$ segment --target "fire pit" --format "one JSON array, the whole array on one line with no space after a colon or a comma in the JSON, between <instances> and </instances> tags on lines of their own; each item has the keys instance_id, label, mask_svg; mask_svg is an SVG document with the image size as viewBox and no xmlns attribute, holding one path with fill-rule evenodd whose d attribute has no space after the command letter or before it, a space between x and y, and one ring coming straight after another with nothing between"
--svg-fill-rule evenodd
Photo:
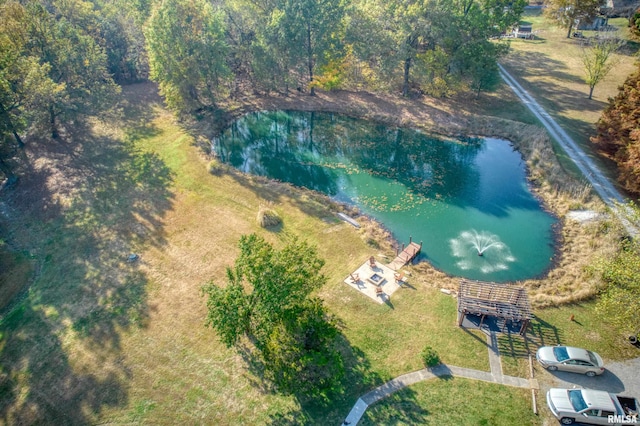
<instances>
[{"instance_id":1,"label":"fire pit","mask_svg":"<svg viewBox=\"0 0 640 426\"><path fill-rule=\"evenodd\" d=\"M368 281L375 285L381 285L385 280L385 278L377 273L375 273L373 274L367 278Z\"/></svg>"}]
</instances>

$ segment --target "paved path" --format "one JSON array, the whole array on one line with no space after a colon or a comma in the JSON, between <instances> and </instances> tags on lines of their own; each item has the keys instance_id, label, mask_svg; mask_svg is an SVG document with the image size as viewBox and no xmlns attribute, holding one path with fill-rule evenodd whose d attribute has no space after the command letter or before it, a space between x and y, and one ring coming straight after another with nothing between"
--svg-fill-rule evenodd
<instances>
[{"instance_id":1,"label":"paved path","mask_svg":"<svg viewBox=\"0 0 640 426\"><path fill-rule=\"evenodd\" d=\"M360 420L369 406L395 392L418 382L439 377L459 377L529 389L535 382L522 378L503 375L501 365L497 343L496 333L490 333L487 338L491 372L487 372L442 364L432 368L427 368L397 377L360 397L345 420L343 425L355 426Z\"/></svg>"},{"instance_id":2,"label":"paved path","mask_svg":"<svg viewBox=\"0 0 640 426\"><path fill-rule=\"evenodd\" d=\"M640 233L637 226L629 222L616 203L624 203L625 199L617 189L613 186L602 172L598 168L595 164L575 142L520 84L506 71L502 65L498 64L502 78L520 99L540 121L550 134L558 143L572 160L590 183L601 198L612 210L621 221L629 234L635 237Z\"/></svg>"}]
</instances>

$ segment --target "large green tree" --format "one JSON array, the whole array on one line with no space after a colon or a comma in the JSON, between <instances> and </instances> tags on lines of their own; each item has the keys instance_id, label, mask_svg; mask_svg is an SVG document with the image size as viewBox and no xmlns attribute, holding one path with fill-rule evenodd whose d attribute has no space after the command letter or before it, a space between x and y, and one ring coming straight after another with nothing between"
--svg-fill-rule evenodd
<instances>
[{"instance_id":1,"label":"large green tree","mask_svg":"<svg viewBox=\"0 0 640 426\"><path fill-rule=\"evenodd\" d=\"M336 348L337 327L322 305L321 301L311 295L327 281L320 271L324 262L318 258L315 248L303 241L293 240L280 250L275 249L261 237L254 234L240 238L240 254L233 268L227 268L227 285L223 289L212 282L202 288L207 297L208 314L206 324L215 329L223 343L229 347L236 345L246 338L255 346L257 355L266 368L266 374L281 391L312 397L324 395L334 389L341 379L343 372L342 360Z\"/></svg>"},{"instance_id":2,"label":"large green tree","mask_svg":"<svg viewBox=\"0 0 640 426\"><path fill-rule=\"evenodd\" d=\"M362 0L356 4L361 17L354 19L353 31L361 31L361 36L351 35L356 53L366 63L377 65L376 71L389 76L392 81L401 81L403 95L408 95L410 88L415 87L431 95L440 96L471 87L477 92L492 87L497 80L497 59L507 52L508 44L495 39L500 33L518 22L524 7L524 1L486 0L422 0L377 2L373 0Z\"/></svg>"},{"instance_id":3,"label":"large green tree","mask_svg":"<svg viewBox=\"0 0 640 426\"><path fill-rule=\"evenodd\" d=\"M345 11L344 0L281 0L271 14L272 31L283 36L288 56L299 60L306 71L311 95L314 95L314 76L317 70L327 63L332 57L338 57L342 55L342 40Z\"/></svg>"},{"instance_id":4,"label":"large green tree","mask_svg":"<svg viewBox=\"0 0 640 426\"><path fill-rule=\"evenodd\" d=\"M39 95L39 110L46 110L45 116L52 136L57 138L59 121L69 122L87 114L99 112L111 106L114 96L119 90L107 70L107 59L104 51L82 26L87 24L85 12L89 13L91 5L86 3L87 8L69 10L65 1L59 0L46 7L41 2L31 1L26 4L27 18L27 32L28 40L26 44L28 54L37 58L40 63L49 67L49 78L62 89Z\"/></svg>"},{"instance_id":5,"label":"large green tree","mask_svg":"<svg viewBox=\"0 0 640 426\"><path fill-rule=\"evenodd\" d=\"M518 23L524 8L525 2L521 0L514 1L496 0L438 0L438 6L441 16L448 16L447 20L439 19L434 22L434 31L439 45L449 58L448 67L449 79L460 84L462 88L470 88L475 91L477 95L480 91L494 87L499 80L497 64L497 60L508 52L509 45L499 39L499 35Z\"/></svg>"},{"instance_id":6,"label":"large green tree","mask_svg":"<svg viewBox=\"0 0 640 426\"><path fill-rule=\"evenodd\" d=\"M194 111L204 107L215 106L218 99L227 93L230 74L227 62L228 49L224 34L225 29L222 12L214 9L211 3L204 0L166 0L157 4L151 14L145 30L152 79L159 83L160 90L170 108L185 111Z\"/></svg>"},{"instance_id":7,"label":"large green tree","mask_svg":"<svg viewBox=\"0 0 640 426\"><path fill-rule=\"evenodd\" d=\"M567 38L571 37L573 29L577 22L588 22L594 19L600 13L600 7L605 3L601 0L546 0L545 5L544 14L562 28L567 29Z\"/></svg>"},{"instance_id":8,"label":"large green tree","mask_svg":"<svg viewBox=\"0 0 640 426\"><path fill-rule=\"evenodd\" d=\"M620 88L619 92L615 98L610 99L610 103L603 113L597 124L596 135L590 139L606 154L612 157L617 162L619 173L619 180L626 189L640 195L640 64L635 73L630 76Z\"/></svg>"}]
</instances>

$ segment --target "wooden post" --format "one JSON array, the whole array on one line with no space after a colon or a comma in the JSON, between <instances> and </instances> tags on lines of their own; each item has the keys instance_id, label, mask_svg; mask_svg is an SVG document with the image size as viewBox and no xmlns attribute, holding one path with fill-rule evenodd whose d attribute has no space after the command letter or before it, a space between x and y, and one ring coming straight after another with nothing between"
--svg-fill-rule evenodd
<instances>
[{"instance_id":1,"label":"wooden post","mask_svg":"<svg viewBox=\"0 0 640 426\"><path fill-rule=\"evenodd\" d=\"M410 236L409 244L413 243L412 242L412 236Z\"/></svg>"},{"instance_id":2,"label":"wooden post","mask_svg":"<svg viewBox=\"0 0 640 426\"><path fill-rule=\"evenodd\" d=\"M531 390L532 398L532 409L534 414L538 416L537 406L536 393L534 388L532 386ZM534 377L533 363L531 354L529 354L530 379L532 381Z\"/></svg>"}]
</instances>

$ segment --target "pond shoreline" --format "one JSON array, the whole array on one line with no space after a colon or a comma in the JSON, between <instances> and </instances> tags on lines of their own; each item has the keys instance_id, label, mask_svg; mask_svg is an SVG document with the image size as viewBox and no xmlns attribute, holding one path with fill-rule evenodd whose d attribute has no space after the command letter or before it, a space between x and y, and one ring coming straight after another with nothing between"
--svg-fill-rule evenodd
<instances>
[{"instance_id":1,"label":"pond shoreline","mask_svg":"<svg viewBox=\"0 0 640 426\"><path fill-rule=\"evenodd\" d=\"M199 139L199 144L204 151L210 153L209 141L235 120L251 112L267 110L290 110L335 113L397 127L407 127L446 137L490 137L508 140L520 152L526 164L527 181L532 193L541 201L541 207L557 218L558 222L554 228L554 243L556 250L548 270L539 278L518 282L529 289L534 307L554 306L592 298L596 293L597 282L585 271L594 256L612 252L614 236L604 236L564 218L569 210L586 207L602 212L605 206L593 194L589 186L570 177L558 163L549 138L542 127L495 117L451 112L444 101L438 107L415 100L396 97L391 95L344 91L325 92L319 91L317 96L295 93L285 96L257 96L240 98L223 106L224 112L213 117L211 122L186 123L194 126L195 133L207 136ZM450 277L428 264L443 282L441 286L452 288L457 286L457 278ZM387 244L391 248L393 239L383 226L378 224L379 231L373 234L386 234ZM352 210L352 206L342 206L340 210Z\"/></svg>"}]
</instances>

